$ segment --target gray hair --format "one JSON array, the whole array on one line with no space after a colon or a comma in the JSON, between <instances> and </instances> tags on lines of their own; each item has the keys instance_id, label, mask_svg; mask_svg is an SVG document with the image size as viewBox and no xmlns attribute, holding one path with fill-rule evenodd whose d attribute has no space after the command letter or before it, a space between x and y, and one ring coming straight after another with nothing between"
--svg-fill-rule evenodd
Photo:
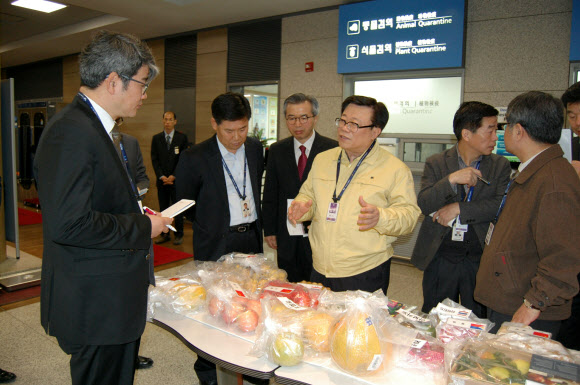
<instances>
[{"instance_id":1,"label":"gray hair","mask_svg":"<svg viewBox=\"0 0 580 385\"><path fill-rule=\"evenodd\" d=\"M310 102L312 107L312 112L313 116L317 116L319 112L319 104L316 98L312 96L301 93L296 93L292 95L285 99L283 107L283 112L286 116L287 104L298 104L306 102Z\"/></svg>"},{"instance_id":2,"label":"gray hair","mask_svg":"<svg viewBox=\"0 0 580 385\"><path fill-rule=\"evenodd\" d=\"M79 67L80 71L81 85L93 89L97 88L107 77L110 73L115 72L121 77L125 88L128 88L129 78L133 77L143 65L147 65L149 68L148 82L151 82L159 73L158 67L156 66L155 59L149 47L142 41L133 35L117 33L102 30L97 33L89 44L82 51L79 58Z\"/></svg>"}]
</instances>

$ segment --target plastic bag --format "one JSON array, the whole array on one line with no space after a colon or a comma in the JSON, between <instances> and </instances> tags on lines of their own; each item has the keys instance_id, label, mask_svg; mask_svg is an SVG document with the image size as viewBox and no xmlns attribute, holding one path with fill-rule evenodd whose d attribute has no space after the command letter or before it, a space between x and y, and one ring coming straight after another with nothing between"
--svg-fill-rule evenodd
<instances>
[{"instance_id":1,"label":"plastic bag","mask_svg":"<svg viewBox=\"0 0 580 385\"><path fill-rule=\"evenodd\" d=\"M338 300L343 302L346 310L339 318L330 339L330 349L333 362L346 372L359 376L377 375L383 372L391 363L393 351L393 345L384 337L383 328L390 318L385 310L388 306L388 300L380 290L372 294L360 291L349 291L329 296L325 299L327 305Z\"/></svg>"},{"instance_id":2,"label":"plastic bag","mask_svg":"<svg viewBox=\"0 0 580 385\"><path fill-rule=\"evenodd\" d=\"M200 282L189 275L182 275L170 278L162 277L156 277L156 286L149 289L148 308L148 320L153 319L157 308L162 308L168 311L186 315L196 314L205 307L206 291Z\"/></svg>"}]
</instances>

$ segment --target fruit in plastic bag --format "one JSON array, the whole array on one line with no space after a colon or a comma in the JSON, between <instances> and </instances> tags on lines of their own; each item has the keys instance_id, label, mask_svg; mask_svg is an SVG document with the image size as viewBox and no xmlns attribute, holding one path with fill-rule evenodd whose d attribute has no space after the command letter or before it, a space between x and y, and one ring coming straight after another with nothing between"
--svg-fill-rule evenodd
<instances>
[{"instance_id":1,"label":"fruit in plastic bag","mask_svg":"<svg viewBox=\"0 0 580 385\"><path fill-rule=\"evenodd\" d=\"M331 355L334 362L344 370L355 375L366 375L371 374L379 370L382 364L376 364L377 355L382 355L381 347L378 335L370 316L362 311L351 315L348 314L342 317L338 322L331 337Z\"/></svg>"},{"instance_id":2,"label":"fruit in plastic bag","mask_svg":"<svg viewBox=\"0 0 580 385\"><path fill-rule=\"evenodd\" d=\"M271 346L270 356L273 362L281 366L293 366L298 364L302 361L304 353L304 348L302 340L297 334L290 332L281 332L275 338Z\"/></svg>"},{"instance_id":3,"label":"fruit in plastic bag","mask_svg":"<svg viewBox=\"0 0 580 385\"><path fill-rule=\"evenodd\" d=\"M245 332L249 332L255 330L257 326L259 317L255 311L251 310L247 310L238 315L235 322L239 329Z\"/></svg>"},{"instance_id":4,"label":"fruit in plastic bag","mask_svg":"<svg viewBox=\"0 0 580 385\"><path fill-rule=\"evenodd\" d=\"M322 352L330 352L330 335L335 321L334 317L327 313L317 312L307 317L303 323L304 331L303 330L306 340L315 351Z\"/></svg>"}]
</instances>

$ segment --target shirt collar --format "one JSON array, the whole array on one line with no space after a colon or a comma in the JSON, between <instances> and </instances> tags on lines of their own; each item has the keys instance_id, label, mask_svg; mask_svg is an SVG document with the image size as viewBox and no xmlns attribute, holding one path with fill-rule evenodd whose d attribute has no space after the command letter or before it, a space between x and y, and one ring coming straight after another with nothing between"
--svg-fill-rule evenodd
<instances>
[{"instance_id":1,"label":"shirt collar","mask_svg":"<svg viewBox=\"0 0 580 385\"><path fill-rule=\"evenodd\" d=\"M243 154L245 153L245 143L237 150L235 154L227 150L225 146L221 143L219 139L216 134L216 138L218 145L218 147L223 158L230 157L234 157L238 158Z\"/></svg>"},{"instance_id":2,"label":"shirt collar","mask_svg":"<svg viewBox=\"0 0 580 385\"><path fill-rule=\"evenodd\" d=\"M525 162L520 164L518 167L518 171L521 173L535 158L550 147L548 147L544 149L537 153Z\"/></svg>"},{"instance_id":3,"label":"shirt collar","mask_svg":"<svg viewBox=\"0 0 580 385\"><path fill-rule=\"evenodd\" d=\"M477 163L478 162L482 160L483 156L481 155L477 158L469 165L466 164L461 155L459 150L458 145L454 146L456 147L459 163L459 168L460 170L468 167L475 167Z\"/></svg>"},{"instance_id":4,"label":"shirt collar","mask_svg":"<svg viewBox=\"0 0 580 385\"><path fill-rule=\"evenodd\" d=\"M107 133L112 140L111 132L114 126L115 126L115 122L111 116L109 115L107 111L100 106L92 99L85 95L86 98L88 99Z\"/></svg>"}]
</instances>

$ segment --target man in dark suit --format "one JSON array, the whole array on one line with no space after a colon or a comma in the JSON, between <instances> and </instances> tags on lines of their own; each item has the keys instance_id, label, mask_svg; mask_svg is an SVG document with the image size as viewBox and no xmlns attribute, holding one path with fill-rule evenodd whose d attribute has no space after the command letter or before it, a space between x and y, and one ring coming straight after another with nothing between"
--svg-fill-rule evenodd
<instances>
[{"instance_id":1,"label":"man in dark suit","mask_svg":"<svg viewBox=\"0 0 580 385\"><path fill-rule=\"evenodd\" d=\"M487 229L497 212L510 176L511 169L507 159L492 153L496 142L497 119L498 111L492 106L479 102L465 102L458 108L453 121L453 129L458 141L457 145L441 153L432 156L427 159L417 200L425 219L422 224L412 256L411 261L417 268L424 270L423 281L423 293L424 301L422 311L427 313L446 297L458 302L460 296L462 305L472 310L478 317L486 318L486 310L484 306L476 302L473 298L475 279L483 249ZM450 221L456 221L450 226Z\"/></svg>"},{"instance_id":2,"label":"man in dark suit","mask_svg":"<svg viewBox=\"0 0 580 385\"><path fill-rule=\"evenodd\" d=\"M157 179L156 183L158 194L158 199L161 212L177 202L176 196L175 181L174 173L179 160L180 155L188 146L188 140L186 135L174 129L178 119L173 111L166 111L163 116L164 131L155 135L152 140L151 151L151 159ZM183 239L183 216L179 215L175 217L175 225L176 231L173 244L178 245L182 243ZM155 242L158 244L164 243L170 240L170 235L168 233L163 235L161 239Z\"/></svg>"},{"instance_id":3,"label":"man in dark suit","mask_svg":"<svg viewBox=\"0 0 580 385\"><path fill-rule=\"evenodd\" d=\"M303 223L304 235L290 235L287 226L287 219L288 201L297 196L302 184L306 179L311 168L313 160L318 153L338 146L338 142L316 133L314 129L318 119L319 107L318 101L314 97L297 93L288 97L284 103L284 111L287 127L292 136L272 144L269 150L263 200L264 236L269 246L277 251L277 259L278 267L286 271L290 282L310 281L312 266L312 252L306 233L309 223Z\"/></svg>"},{"instance_id":4,"label":"man in dark suit","mask_svg":"<svg viewBox=\"0 0 580 385\"><path fill-rule=\"evenodd\" d=\"M248 126L251 110L248 100L243 95L236 93L225 93L215 98L211 105L212 113L211 126L217 133L209 139L190 148L181 155L176 171L176 179L177 199L195 199L196 205L186 213L193 222L193 247L195 260L215 261L228 252L259 253L263 251L260 202L261 182L263 171L263 151L261 143L256 138L247 138ZM202 385L217 384L215 365L199 356L194 367ZM243 216L246 205L249 210L248 216Z\"/></svg>"},{"instance_id":5,"label":"man in dark suit","mask_svg":"<svg viewBox=\"0 0 580 385\"><path fill-rule=\"evenodd\" d=\"M41 322L47 333L55 337L65 353L70 354L72 384L132 384L140 338L145 326L148 285L154 283L151 239L166 230L172 219L159 216L143 215L125 166L117 155L111 134L118 118L135 116L146 97L147 87L158 72L153 55L145 44L133 36L100 31L81 53L79 62L81 82L80 92L71 103L54 117L45 129L39 144L35 162L39 196L43 211L44 248L42 265Z\"/></svg>"},{"instance_id":6,"label":"man in dark suit","mask_svg":"<svg viewBox=\"0 0 580 385\"><path fill-rule=\"evenodd\" d=\"M579 81L568 88L563 95L561 99L566 110L566 116L570 127L573 132L572 145L572 165L580 177L580 85ZM577 294L572 301L572 313L571 317L563 321L560 330L556 339L569 349L580 350L580 329L578 326L580 323L580 294ZM577 278L580 286L580 273Z\"/></svg>"}]
</instances>

